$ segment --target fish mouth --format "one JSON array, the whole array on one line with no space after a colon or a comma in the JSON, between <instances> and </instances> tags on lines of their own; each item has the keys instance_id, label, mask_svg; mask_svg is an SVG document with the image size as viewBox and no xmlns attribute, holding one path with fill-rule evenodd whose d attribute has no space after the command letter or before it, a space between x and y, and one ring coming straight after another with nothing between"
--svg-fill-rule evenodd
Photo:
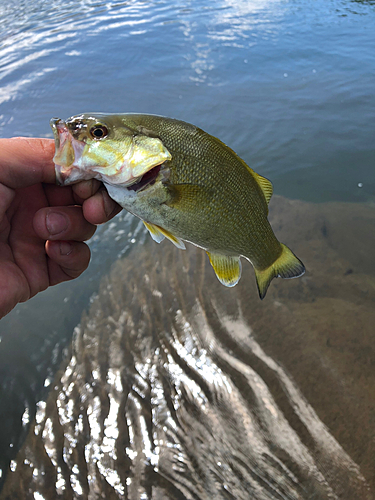
<instances>
[{"instance_id":1,"label":"fish mouth","mask_svg":"<svg viewBox=\"0 0 375 500\"><path fill-rule=\"evenodd\" d=\"M171 158L170 154L158 138L147 138L150 143L146 144L145 154L142 158L144 144L134 141L135 135L127 151L115 147L110 143L103 144L102 148L106 154L101 155L97 153L96 145L92 146L92 141L88 141L84 131L77 135L77 124L73 130L69 121L64 121L58 118L51 118L50 124L53 131L55 142L55 154L53 159L55 166L56 181L58 185L65 186L77 183L84 180L96 179L106 184L129 189L134 192L138 192L152 185L158 180L163 180L169 177L169 168L165 165Z\"/></svg>"},{"instance_id":2,"label":"fish mouth","mask_svg":"<svg viewBox=\"0 0 375 500\"><path fill-rule=\"evenodd\" d=\"M148 187L154 184L157 180L160 172L164 164L161 164L154 167L147 172L141 177L139 181L127 187L128 190L136 192L143 190ZM163 175L167 171L163 169Z\"/></svg>"},{"instance_id":3,"label":"fish mouth","mask_svg":"<svg viewBox=\"0 0 375 500\"><path fill-rule=\"evenodd\" d=\"M55 144L55 154L53 160L55 164L56 184L63 186L79 182L86 173L81 172L75 163L75 159L81 157L85 144L81 141L74 139L64 121L58 118L51 118L50 124L53 131ZM90 177L87 173L85 178L89 179Z\"/></svg>"}]
</instances>

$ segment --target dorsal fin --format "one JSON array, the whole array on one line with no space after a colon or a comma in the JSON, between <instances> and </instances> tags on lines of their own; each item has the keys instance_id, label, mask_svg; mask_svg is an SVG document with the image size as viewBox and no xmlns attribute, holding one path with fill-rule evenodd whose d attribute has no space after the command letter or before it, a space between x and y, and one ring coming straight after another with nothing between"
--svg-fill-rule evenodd
<instances>
[{"instance_id":1,"label":"dorsal fin","mask_svg":"<svg viewBox=\"0 0 375 500\"><path fill-rule=\"evenodd\" d=\"M253 174L265 197L267 204L268 205L273 193L273 188L272 184L269 180L253 171Z\"/></svg>"}]
</instances>

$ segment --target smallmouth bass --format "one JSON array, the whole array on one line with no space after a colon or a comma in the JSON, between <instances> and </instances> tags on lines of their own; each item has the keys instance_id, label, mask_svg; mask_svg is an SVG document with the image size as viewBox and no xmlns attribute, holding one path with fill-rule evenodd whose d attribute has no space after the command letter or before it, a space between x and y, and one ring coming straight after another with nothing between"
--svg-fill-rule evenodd
<instances>
[{"instance_id":1,"label":"smallmouth bass","mask_svg":"<svg viewBox=\"0 0 375 500\"><path fill-rule=\"evenodd\" d=\"M121 206L141 219L155 241L159 243L166 237L179 248L185 249L184 240L206 250L213 269L221 283L230 287L237 284L241 275L240 255L251 262L254 268L260 299L264 298L271 280L276 277L291 278L301 276L305 271L304 265L287 246L278 241L268 221L268 205L273 191L271 182L255 172L233 151L218 139L189 123L157 115L88 113L74 116L65 121L55 118L51 120L56 149L54 160L58 182L64 186L86 179L96 178L103 182L110 196Z\"/></svg>"}]
</instances>

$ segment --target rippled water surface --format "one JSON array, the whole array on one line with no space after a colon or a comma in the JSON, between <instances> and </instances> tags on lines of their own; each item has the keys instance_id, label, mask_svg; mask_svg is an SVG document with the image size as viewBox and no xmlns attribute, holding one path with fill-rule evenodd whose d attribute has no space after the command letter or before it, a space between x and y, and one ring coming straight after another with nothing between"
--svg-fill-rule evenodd
<instances>
[{"instance_id":1,"label":"rippled water surface","mask_svg":"<svg viewBox=\"0 0 375 500\"><path fill-rule=\"evenodd\" d=\"M226 299L214 290L211 304L198 295L216 288L208 276L189 292L177 263L170 271L177 278L156 278L148 271L155 293L143 298L150 285L143 278L145 263L134 250L137 245L150 249L163 263L163 247L144 246L147 237L136 219L124 214L99 229L91 242L93 258L89 271L76 282L53 288L17 308L0 323L0 482L17 470L17 457L31 425L42 425L40 435L55 470L57 491L79 497L79 483L85 495L90 488L82 483L82 463L73 462L66 450L50 443L49 419L60 426L55 436L74 436L74 424L83 434L75 438L82 457L97 457L114 443L130 450L121 470L101 457L98 470L85 473L105 477L116 491L138 498L164 498L167 490L172 498L211 498L217 482L223 486L222 498L245 498L250 487L257 498L347 498L337 485L350 469L347 489L372 498L375 479L370 466L374 437L369 424L375 416L372 371L375 362L374 345L369 330L375 271L370 257L375 241L371 219L375 198L375 3L371 1L301 1L256 0L185 2L155 1L102 2L98 1L0 1L0 136L52 136L48 120L53 116L64 118L85 111L156 113L194 123L229 144L253 169L272 180L276 194L312 203L300 211L311 216L310 227L303 218L294 219L292 204L276 232L287 222L309 271L299 299L305 305L288 304L288 281L271 300L279 312L269 311L251 294L249 302L258 315L246 317L244 297L237 289ZM139 320L145 330L136 329L130 344L122 340L120 361L112 357L102 368L103 386L82 409L67 387L73 381L79 389L79 374L89 386L95 381L79 350L108 337L108 346L117 346L113 335L125 340L130 323ZM102 330L98 329L93 308L71 345L73 329L96 299L100 280L118 258L124 258L140 279L112 303L100 309ZM181 456L163 456L158 466L165 470L176 460L181 460L181 482L153 468L159 442L175 443ZM117 404L125 415L126 443L118 444L118 427L108 431L108 442L101 437ZM149 468L135 458L147 433L136 425L157 425L158 435L149 434ZM141 316L160 314L160 286L174 290L156 323ZM206 419L190 444L183 440L182 428L188 435L206 404ZM216 463L203 472L198 459L197 442L209 443L199 458L215 455ZM133 300L144 301L148 308L126 311L126 322L119 312ZM228 447L210 441L208 429L214 427L224 443L227 428ZM147 413L148 397L158 398L162 414ZM35 484L18 469L26 489L18 498L27 498ZM124 470L133 463L133 485L128 484ZM89 358L93 365L103 359L101 348ZM57 408L55 417L43 410L49 393L50 408ZM79 468L70 486L66 467ZM199 362L213 371L199 379ZM64 395L67 414L57 404L60 391ZM364 401L361 421L352 408ZM240 428L247 437L243 443L233 430ZM42 445L28 436L28 449ZM127 388L139 368L133 393ZM24 460L32 461L25 447L20 451ZM217 405L210 395L223 398L223 406ZM133 359L124 358L124 347L132 352ZM233 300L233 308L224 314L222 309ZM48 466L39 456L39 472ZM101 418L95 403L106 407ZM341 465L333 472L335 453ZM284 346L277 333L287 332ZM55 499L41 487L39 495ZM249 362L238 354L241 350L249 354ZM234 405L232 421L226 408ZM219 387L209 386L215 376ZM180 320L193 329L190 335ZM38 409L40 422L32 422ZM232 450L237 466L228 458ZM60 464L53 453L64 456ZM58 367L65 375L56 378ZM56 398L49 390L56 385ZM211 335L218 341L213 349ZM248 287L255 285L249 276Z\"/></svg>"}]
</instances>

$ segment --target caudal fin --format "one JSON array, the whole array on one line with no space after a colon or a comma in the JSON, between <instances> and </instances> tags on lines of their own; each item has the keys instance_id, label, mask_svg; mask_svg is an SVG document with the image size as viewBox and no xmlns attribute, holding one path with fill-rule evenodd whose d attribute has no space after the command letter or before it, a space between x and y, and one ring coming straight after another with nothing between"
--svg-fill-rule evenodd
<instances>
[{"instance_id":1,"label":"caudal fin","mask_svg":"<svg viewBox=\"0 0 375 500\"><path fill-rule=\"evenodd\" d=\"M255 269L256 279L260 298L263 299L265 296L270 283L274 277L279 277L287 279L299 277L304 274L305 268L303 264L293 253L287 246L281 243L282 248L282 252L279 258L269 267L263 270L259 270Z\"/></svg>"}]
</instances>

